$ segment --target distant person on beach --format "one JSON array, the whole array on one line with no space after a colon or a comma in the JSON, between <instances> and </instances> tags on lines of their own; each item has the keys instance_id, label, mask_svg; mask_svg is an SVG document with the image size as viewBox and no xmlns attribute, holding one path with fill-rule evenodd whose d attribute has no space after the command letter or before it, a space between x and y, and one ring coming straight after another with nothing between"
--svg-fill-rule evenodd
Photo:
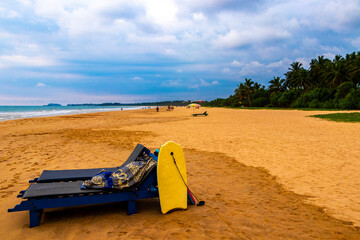
<instances>
[{"instance_id":1,"label":"distant person on beach","mask_svg":"<svg viewBox=\"0 0 360 240\"><path fill-rule=\"evenodd\" d=\"M158 113L159 111L159 107L157 105L156 110Z\"/></svg>"}]
</instances>

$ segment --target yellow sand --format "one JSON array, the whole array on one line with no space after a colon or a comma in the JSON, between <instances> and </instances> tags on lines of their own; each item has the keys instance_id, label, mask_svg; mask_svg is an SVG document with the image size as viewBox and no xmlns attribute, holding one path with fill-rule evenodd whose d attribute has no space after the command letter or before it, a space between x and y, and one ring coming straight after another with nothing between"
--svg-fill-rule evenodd
<instances>
[{"instance_id":1,"label":"yellow sand","mask_svg":"<svg viewBox=\"0 0 360 240\"><path fill-rule=\"evenodd\" d=\"M122 129L156 132L160 137L151 140L145 144L155 147L169 139L179 142L185 148L192 148L203 151L223 153L234 158L238 161L250 166L263 167L273 175L277 176L280 183L284 184L286 188L301 194L313 197L310 201L328 209L332 215L342 219L353 221L360 226L360 123L342 123L332 122L306 116L318 114L327 114L328 112L319 111L247 110L215 109L210 108L208 117L195 117L187 119L186 123L171 122L159 124L146 124ZM177 108L175 112L163 113L164 117L173 116L186 118L193 110Z\"/></svg>"},{"instance_id":2,"label":"yellow sand","mask_svg":"<svg viewBox=\"0 0 360 240\"><path fill-rule=\"evenodd\" d=\"M191 117L193 109L177 108L170 112L162 108L158 114L155 110L144 110L102 113L0 122L0 164L1 172L0 211L0 239L78 239L82 238L95 239L156 239L160 238L177 239L195 238L200 239L218 238L235 239L360 239L360 230L345 220L360 225L360 143L360 123L337 123L305 116L324 112L310 112L291 110L240 110L207 108L209 117ZM184 149L186 159L189 184L195 193L207 204L203 207L190 206L187 211L178 211L165 215L161 214L158 199L141 201L137 204L139 213L131 216L126 216L126 204L115 204L75 208L58 209L46 211L40 226L32 229L28 228L28 216L26 212L6 213L7 209L21 202L16 197L18 192L28 187L28 180L38 176L45 169L61 169L111 167L120 165L138 142L153 150L169 140L179 143Z\"/></svg>"}]
</instances>

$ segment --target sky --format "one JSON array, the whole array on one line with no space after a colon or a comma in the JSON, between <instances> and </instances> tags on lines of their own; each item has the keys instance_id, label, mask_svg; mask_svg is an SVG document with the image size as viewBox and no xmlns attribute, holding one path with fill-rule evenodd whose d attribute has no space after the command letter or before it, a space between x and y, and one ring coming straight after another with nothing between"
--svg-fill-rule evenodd
<instances>
[{"instance_id":1,"label":"sky","mask_svg":"<svg viewBox=\"0 0 360 240\"><path fill-rule=\"evenodd\" d=\"M108 0L104 1L92 0L0 0L0 105L40 105L50 103L95 103L112 102L131 103L173 100L209 100L228 97L246 77L266 86L274 76L283 76L292 62L299 61L308 69L310 60L322 55L331 59L338 54L343 55L360 50L360 0L251 0L154 0L148 1Z\"/></svg>"}]
</instances>

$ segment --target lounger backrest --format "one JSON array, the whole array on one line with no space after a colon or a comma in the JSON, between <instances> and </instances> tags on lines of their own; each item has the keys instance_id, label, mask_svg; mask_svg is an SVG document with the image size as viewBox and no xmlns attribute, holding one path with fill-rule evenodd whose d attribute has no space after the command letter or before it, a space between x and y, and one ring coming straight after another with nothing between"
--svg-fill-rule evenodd
<instances>
[{"instance_id":1,"label":"lounger backrest","mask_svg":"<svg viewBox=\"0 0 360 240\"><path fill-rule=\"evenodd\" d=\"M138 143L134 150L129 157L122 165L117 168L119 168L124 165L128 165L127 164L136 160L138 156L139 156L146 150L147 150L143 145L139 144Z\"/></svg>"}]
</instances>

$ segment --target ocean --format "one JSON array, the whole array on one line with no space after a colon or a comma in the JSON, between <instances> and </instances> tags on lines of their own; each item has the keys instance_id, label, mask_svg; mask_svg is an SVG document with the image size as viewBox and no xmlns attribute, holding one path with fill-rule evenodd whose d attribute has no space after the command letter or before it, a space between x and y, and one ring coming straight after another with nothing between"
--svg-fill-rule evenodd
<instances>
[{"instance_id":1,"label":"ocean","mask_svg":"<svg viewBox=\"0 0 360 240\"><path fill-rule=\"evenodd\" d=\"M3 121L17 119L32 118L50 116L67 115L78 114L99 112L112 111L131 110L145 108L141 106L135 106L137 107L131 106L0 106L0 121Z\"/></svg>"}]
</instances>

